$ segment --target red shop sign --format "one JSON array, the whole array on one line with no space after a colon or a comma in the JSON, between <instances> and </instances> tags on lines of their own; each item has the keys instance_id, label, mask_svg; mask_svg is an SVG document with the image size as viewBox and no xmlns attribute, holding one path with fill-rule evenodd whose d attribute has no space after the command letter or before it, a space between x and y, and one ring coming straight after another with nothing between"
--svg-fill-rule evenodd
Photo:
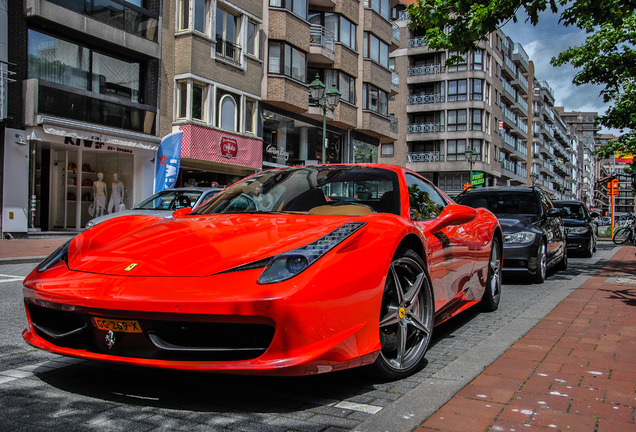
<instances>
[{"instance_id":1,"label":"red shop sign","mask_svg":"<svg viewBox=\"0 0 636 432\"><path fill-rule=\"evenodd\" d=\"M221 156L228 158L236 158L238 153L238 143L237 139L228 137L222 137L221 139L220 146Z\"/></svg>"}]
</instances>

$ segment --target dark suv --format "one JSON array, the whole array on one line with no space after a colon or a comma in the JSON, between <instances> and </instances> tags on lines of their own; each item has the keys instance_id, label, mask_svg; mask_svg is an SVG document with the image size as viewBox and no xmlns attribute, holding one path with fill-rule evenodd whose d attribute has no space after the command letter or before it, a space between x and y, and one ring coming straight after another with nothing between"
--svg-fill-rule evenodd
<instances>
[{"instance_id":1,"label":"dark suv","mask_svg":"<svg viewBox=\"0 0 636 432\"><path fill-rule=\"evenodd\" d=\"M596 243L597 239L594 218L599 217L598 213L589 211L583 202L575 200L562 200L560 201L554 201L554 205L561 210L567 238L567 247L569 251L581 251L586 257L591 257L596 250Z\"/></svg>"},{"instance_id":2,"label":"dark suv","mask_svg":"<svg viewBox=\"0 0 636 432\"><path fill-rule=\"evenodd\" d=\"M485 207L497 216L504 234L504 255L503 270L529 272L533 277L535 282L541 283L545 280L547 270L555 265L560 269L567 269L567 253L565 232L559 209L555 208L548 196L537 187L494 187L473 189L464 192L455 199L458 203L475 208Z\"/></svg>"}]
</instances>

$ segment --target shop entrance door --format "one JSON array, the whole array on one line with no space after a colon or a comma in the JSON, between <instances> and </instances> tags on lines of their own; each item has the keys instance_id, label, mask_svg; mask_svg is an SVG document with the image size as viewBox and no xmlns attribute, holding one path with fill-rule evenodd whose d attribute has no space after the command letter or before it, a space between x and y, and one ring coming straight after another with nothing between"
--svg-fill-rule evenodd
<instances>
[{"instance_id":1,"label":"shop entrance door","mask_svg":"<svg viewBox=\"0 0 636 432\"><path fill-rule=\"evenodd\" d=\"M80 220L81 202L81 170L78 170L79 163L78 158L79 152L76 150L53 150L51 177L52 175L51 192L51 225L54 229L63 230L81 230Z\"/></svg>"}]
</instances>

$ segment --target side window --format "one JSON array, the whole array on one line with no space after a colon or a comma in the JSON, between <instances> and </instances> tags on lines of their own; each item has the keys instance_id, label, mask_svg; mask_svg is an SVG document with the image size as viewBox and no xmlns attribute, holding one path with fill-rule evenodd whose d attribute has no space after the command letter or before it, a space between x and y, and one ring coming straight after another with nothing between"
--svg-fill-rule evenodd
<instances>
[{"instance_id":1,"label":"side window","mask_svg":"<svg viewBox=\"0 0 636 432\"><path fill-rule=\"evenodd\" d=\"M409 195L410 213L411 220L424 220L436 217L441 213L447 204L440 194L436 191L432 185L422 179L410 174L406 174Z\"/></svg>"}]
</instances>

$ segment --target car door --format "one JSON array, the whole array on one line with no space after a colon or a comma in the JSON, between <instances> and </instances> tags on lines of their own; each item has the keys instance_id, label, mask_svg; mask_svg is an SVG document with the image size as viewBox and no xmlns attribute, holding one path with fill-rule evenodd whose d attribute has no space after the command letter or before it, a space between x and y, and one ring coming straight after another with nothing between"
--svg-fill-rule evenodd
<instances>
[{"instance_id":1,"label":"car door","mask_svg":"<svg viewBox=\"0 0 636 432\"><path fill-rule=\"evenodd\" d=\"M539 192L539 196L542 207L542 212L541 225L547 239L548 264L561 258L564 252L565 247L565 232L562 220L559 216L552 217L546 215L554 206L550 199L543 193Z\"/></svg>"},{"instance_id":2,"label":"car door","mask_svg":"<svg viewBox=\"0 0 636 432\"><path fill-rule=\"evenodd\" d=\"M430 251L429 273L434 287L436 310L454 298L467 289L472 274L475 256L472 234L468 232L465 225L448 226L441 231L434 234L428 233L427 227L443 210L448 203L429 182L408 172L405 176L409 191L410 217L422 231L429 241Z\"/></svg>"}]
</instances>

